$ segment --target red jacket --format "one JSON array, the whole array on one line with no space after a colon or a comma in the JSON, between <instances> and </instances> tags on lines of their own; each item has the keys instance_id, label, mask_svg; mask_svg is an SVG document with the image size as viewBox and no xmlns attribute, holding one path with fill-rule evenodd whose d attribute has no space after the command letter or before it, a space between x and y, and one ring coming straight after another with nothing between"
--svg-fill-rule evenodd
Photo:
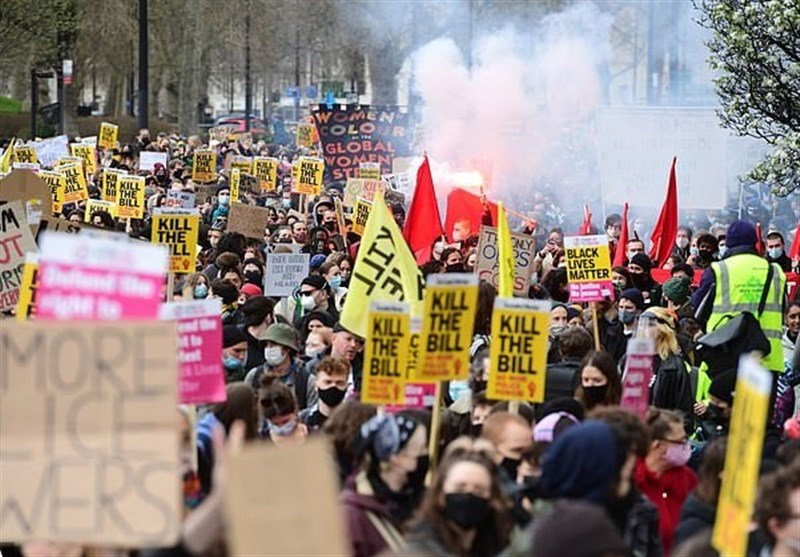
<instances>
[{"instance_id":1,"label":"red jacket","mask_svg":"<svg viewBox=\"0 0 800 557\"><path fill-rule=\"evenodd\" d=\"M669 557L672 548L675 531L679 522L681 507L697 483L697 478L694 472L686 466L671 468L658 477L648 469L644 461L640 459L637 463L633 477L635 485L658 509L661 538L665 557Z\"/></svg>"}]
</instances>

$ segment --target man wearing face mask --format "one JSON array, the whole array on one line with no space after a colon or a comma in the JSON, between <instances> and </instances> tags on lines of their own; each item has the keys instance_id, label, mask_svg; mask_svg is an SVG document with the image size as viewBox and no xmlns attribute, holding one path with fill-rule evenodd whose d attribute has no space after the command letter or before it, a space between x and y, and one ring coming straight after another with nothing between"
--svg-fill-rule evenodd
<instances>
[{"instance_id":1,"label":"man wearing face mask","mask_svg":"<svg viewBox=\"0 0 800 557\"><path fill-rule=\"evenodd\" d=\"M481 437L491 442L497 452L495 460L501 470L501 484L508 495L512 495L517 489L517 474L523 451L532 444L532 429L529 423L519 415L503 412L497 412L488 417L483 424Z\"/></svg>"},{"instance_id":2,"label":"man wearing face mask","mask_svg":"<svg viewBox=\"0 0 800 557\"><path fill-rule=\"evenodd\" d=\"M209 213L210 216L209 223L213 223L218 222L218 219L227 219L229 214L230 204L230 190L228 186L222 186L218 191L216 204L214 205Z\"/></svg>"},{"instance_id":3,"label":"man wearing face mask","mask_svg":"<svg viewBox=\"0 0 800 557\"><path fill-rule=\"evenodd\" d=\"M709 233L704 233L696 236L696 247L691 247L689 256L686 262L694 268L703 270L709 268L713 262L717 261L718 257L719 243L716 237Z\"/></svg>"},{"instance_id":4,"label":"man wearing face mask","mask_svg":"<svg viewBox=\"0 0 800 557\"><path fill-rule=\"evenodd\" d=\"M713 378L708 387L708 402L698 402L699 409L703 411L700 417L694 438L698 441L707 443L719 437L726 437L729 433L731 413L734 400L734 392L737 373L737 369L733 368L720 373Z\"/></svg>"},{"instance_id":5,"label":"man wearing face mask","mask_svg":"<svg viewBox=\"0 0 800 557\"><path fill-rule=\"evenodd\" d=\"M296 329L284 323L272 323L260 338L264 345L264 364L250 370L244 380L248 384L257 390L260 384L261 376L267 372L277 376L282 383L293 390L299 411L317 403L317 393L314 387L314 378L303 368L303 363L298 357L298 343L299 339Z\"/></svg>"},{"instance_id":6,"label":"man wearing face mask","mask_svg":"<svg viewBox=\"0 0 800 557\"><path fill-rule=\"evenodd\" d=\"M639 290L642 294L644 301L646 307L653 306L657 306L661 304L662 292L661 286L651 276L652 262L646 254L642 253L638 253L631 258L628 268L632 278L633 286Z\"/></svg>"},{"instance_id":7,"label":"man wearing face mask","mask_svg":"<svg viewBox=\"0 0 800 557\"><path fill-rule=\"evenodd\" d=\"M609 324L603 344L608 352L618 364L626 354L628 341L634 336L636 330L638 318L641 313L645 309L643 296L638 289L632 288L623 291L620 295L618 303L618 322Z\"/></svg>"},{"instance_id":8,"label":"man wearing face mask","mask_svg":"<svg viewBox=\"0 0 800 557\"><path fill-rule=\"evenodd\" d=\"M243 329L247 337L248 353L244 369L249 370L264 364L263 338L267 329L273 322L274 303L271 299L261 296L257 296L249 299L239 308L243 316Z\"/></svg>"},{"instance_id":9,"label":"man wearing face mask","mask_svg":"<svg viewBox=\"0 0 800 557\"><path fill-rule=\"evenodd\" d=\"M767 233L766 244L766 253L765 257L768 262L777 264L785 272L790 272L792 267L792 262L785 252L785 246L784 239L781 233L775 230L774 230Z\"/></svg>"},{"instance_id":10,"label":"man wearing face mask","mask_svg":"<svg viewBox=\"0 0 800 557\"><path fill-rule=\"evenodd\" d=\"M335 306L335 302L328 282L321 275L308 275L301 283L298 293L298 303L302 311L298 318L297 324L306 315L314 311L319 311L326 312L338 321L339 313Z\"/></svg>"},{"instance_id":11,"label":"man wearing face mask","mask_svg":"<svg viewBox=\"0 0 800 557\"><path fill-rule=\"evenodd\" d=\"M232 325L223 327L223 339L222 362L226 383L230 383L240 381L245 378L245 370L244 365L247 358L248 345L245 333L238 326Z\"/></svg>"},{"instance_id":12,"label":"man wearing face mask","mask_svg":"<svg viewBox=\"0 0 800 557\"><path fill-rule=\"evenodd\" d=\"M671 255L679 257L682 261L686 261L690 254L689 249L692 236L692 230L686 226L680 226L677 230L676 238Z\"/></svg>"},{"instance_id":13,"label":"man wearing face mask","mask_svg":"<svg viewBox=\"0 0 800 557\"><path fill-rule=\"evenodd\" d=\"M349 363L330 357L326 357L321 360L317 368L314 383L318 398L318 402L302 411L299 416L299 420L307 426L309 433L319 431L333 412L343 401L347 392L350 367Z\"/></svg>"}]
</instances>

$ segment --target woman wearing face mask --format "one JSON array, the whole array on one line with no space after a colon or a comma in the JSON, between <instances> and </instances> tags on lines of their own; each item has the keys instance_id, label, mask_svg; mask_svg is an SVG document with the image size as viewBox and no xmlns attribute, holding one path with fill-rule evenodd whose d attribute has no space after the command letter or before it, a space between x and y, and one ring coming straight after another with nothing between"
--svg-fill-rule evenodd
<instances>
[{"instance_id":1,"label":"woman wearing face mask","mask_svg":"<svg viewBox=\"0 0 800 557\"><path fill-rule=\"evenodd\" d=\"M343 287L342 284L343 280L341 271L338 265L329 261L327 261L319 267L319 273L326 281L333 296L335 305L337 310L341 312L343 300L347 293L347 288Z\"/></svg>"},{"instance_id":2,"label":"woman wearing face mask","mask_svg":"<svg viewBox=\"0 0 800 557\"><path fill-rule=\"evenodd\" d=\"M665 555L669 555L672 549L675 531L679 521L681 508L690 493L697 484L697 478L693 471L686 465L691 455L691 449L684 426L683 417L676 412L651 407L646 420L652 440L650 450L646 457L637 462L633 477L636 485L643 494L658 508L661 539Z\"/></svg>"},{"instance_id":3,"label":"woman wearing face mask","mask_svg":"<svg viewBox=\"0 0 800 557\"><path fill-rule=\"evenodd\" d=\"M303 444L308 436L308 428L299 421L297 403L291 389L284 384L279 376L271 373L267 373L261 376L258 396L260 416L259 432L262 438L278 446Z\"/></svg>"},{"instance_id":4,"label":"woman wearing face mask","mask_svg":"<svg viewBox=\"0 0 800 557\"><path fill-rule=\"evenodd\" d=\"M592 351L582 360L580 368L580 385L576 391L576 397L583 405L587 412L602 406L615 406L620 403L622 392L621 380L614 360L608 353L601 351Z\"/></svg>"},{"instance_id":5,"label":"woman wearing face mask","mask_svg":"<svg viewBox=\"0 0 800 557\"><path fill-rule=\"evenodd\" d=\"M217 194L217 199L216 203L211 210L209 223L215 223L218 219L223 218L227 219L229 214L230 204L230 190L226 185L220 188Z\"/></svg>"},{"instance_id":6,"label":"woman wearing face mask","mask_svg":"<svg viewBox=\"0 0 800 557\"><path fill-rule=\"evenodd\" d=\"M511 504L502 491L498 477L498 470L491 457L493 449L486 441L461 438L451 443L438 470L432 486L427 492L420 511L408 536L408 554L431 555L445 555L457 557L479 557L495 555L508 546L513 526L511 515Z\"/></svg>"},{"instance_id":7,"label":"woman wearing face mask","mask_svg":"<svg viewBox=\"0 0 800 557\"><path fill-rule=\"evenodd\" d=\"M361 469L349 478L340 499L352 548L352 554L356 557L371 557L388 549L397 550L404 545L402 526L414 512L424 489L424 480L428 467L427 444L427 428L409 417L388 414L374 417L362 425L355 440L356 453L361 457Z\"/></svg>"},{"instance_id":8,"label":"woman wearing face mask","mask_svg":"<svg viewBox=\"0 0 800 557\"><path fill-rule=\"evenodd\" d=\"M194 273L186 278L183 285L182 296L182 300L199 300L207 298L209 293L208 280L202 273Z\"/></svg>"},{"instance_id":9,"label":"woman wearing face mask","mask_svg":"<svg viewBox=\"0 0 800 557\"><path fill-rule=\"evenodd\" d=\"M331 347L332 337L331 329L323 328L309 333L306 338L304 355L309 360L320 358L325 354L328 353Z\"/></svg>"},{"instance_id":10,"label":"woman wearing face mask","mask_svg":"<svg viewBox=\"0 0 800 557\"><path fill-rule=\"evenodd\" d=\"M250 258L245 261L242 272L244 283L254 284L262 289L264 286L264 266L257 258Z\"/></svg>"}]
</instances>

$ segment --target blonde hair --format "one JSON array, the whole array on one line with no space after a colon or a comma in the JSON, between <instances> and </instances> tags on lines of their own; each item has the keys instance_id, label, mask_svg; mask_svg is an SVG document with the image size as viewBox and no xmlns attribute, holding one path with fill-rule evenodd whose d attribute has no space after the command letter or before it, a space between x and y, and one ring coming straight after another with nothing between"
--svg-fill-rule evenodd
<instances>
[{"instance_id":1,"label":"blonde hair","mask_svg":"<svg viewBox=\"0 0 800 557\"><path fill-rule=\"evenodd\" d=\"M644 312L642 316L648 316L655 320L655 325L658 332L655 341L657 354L663 360L672 355L679 355L680 351L674 326L675 320L673 314L665 308L659 307L651 307Z\"/></svg>"}]
</instances>

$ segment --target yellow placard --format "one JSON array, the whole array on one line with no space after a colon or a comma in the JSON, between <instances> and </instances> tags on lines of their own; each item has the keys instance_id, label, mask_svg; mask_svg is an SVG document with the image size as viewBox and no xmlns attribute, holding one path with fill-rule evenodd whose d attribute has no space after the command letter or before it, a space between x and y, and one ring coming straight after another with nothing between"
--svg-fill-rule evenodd
<instances>
[{"instance_id":1,"label":"yellow placard","mask_svg":"<svg viewBox=\"0 0 800 557\"><path fill-rule=\"evenodd\" d=\"M55 169L60 170L62 167L71 165L77 163L81 165L81 172L83 165L83 160L81 157L71 156L66 156L68 157L63 157L57 160L53 167Z\"/></svg>"},{"instance_id":2,"label":"yellow placard","mask_svg":"<svg viewBox=\"0 0 800 557\"><path fill-rule=\"evenodd\" d=\"M733 407L723 476L712 539L713 546L724 556L737 556L746 554L749 527L754 506L772 383L772 374L761 366L758 359L748 355L740 358L738 373L735 389L736 399Z\"/></svg>"},{"instance_id":3,"label":"yellow placard","mask_svg":"<svg viewBox=\"0 0 800 557\"><path fill-rule=\"evenodd\" d=\"M321 193L323 184L324 168L324 162L322 159L309 157L300 157L296 165L298 170L296 178L294 191L301 194L313 195L317 195Z\"/></svg>"},{"instance_id":4,"label":"yellow placard","mask_svg":"<svg viewBox=\"0 0 800 557\"><path fill-rule=\"evenodd\" d=\"M57 214L61 212L63 207L66 182L65 176L59 172L49 171L40 171L39 176L47 185L51 194L51 209L52 213Z\"/></svg>"},{"instance_id":5,"label":"yellow placard","mask_svg":"<svg viewBox=\"0 0 800 557\"><path fill-rule=\"evenodd\" d=\"M230 164L231 169L235 168L240 170L241 172L249 174L253 174L253 157L239 156L235 156Z\"/></svg>"},{"instance_id":6,"label":"yellow placard","mask_svg":"<svg viewBox=\"0 0 800 557\"><path fill-rule=\"evenodd\" d=\"M409 304L394 302L377 302L370 303L365 351L361 401L368 404L386 405L391 404L405 404L405 389L410 329Z\"/></svg>"},{"instance_id":7,"label":"yellow placard","mask_svg":"<svg viewBox=\"0 0 800 557\"><path fill-rule=\"evenodd\" d=\"M97 168L97 161L95 148L91 145L85 144L70 144L70 152L73 157L78 157L83 161L84 167L84 172L88 175L86 176L93 174Z\"/></svg>"},{"instance_id":8,"label":"yellow placard","mask_svg":"<svg viewBox=\"0 0 800 557\"><path fill-rule=\"evenodd\" d=\"M116 200L117 210L117 217L122 218L142 219L144 215L145 182L144 177L126 175L118 177L117 186L117 196Z\"/></svg>"},{"instance_id":9,"label":"yellow placard","mask_svg":"<svg viewBox=\"0 0 800 557\"><path fill-rule=\"evenodd\" d=\"M89 199L86 204L84 218L84 222L91 224L93 215L97 212L103 212L107 213L112 217L116 217L117 207L116 203L102 200L93 199Z\"/></svg>"},{"instance_id":10,"label":"yellow placard","mask_svg":"<svg viewBox=\"0 0 800 557\"><path fill-rule=\"evenodd\" d=\"M613 284L611 280L611 264L608 240L605 235L567 237L564 239L565 255L571 302L592 302L613 299Z\"/></svg>"},{"instance_id":11,"label":"yellow placard","mask_svg":"<svg viewBox=\"0 0 800 557\"><path fill-rule=\"evenodd\" d=\"M275 158L267 157L255 157L253 160L253 170L252 174L257 178L261 191L274 191L277 186L277 181L279 161Z\"/></svg>"},{"instance_id":12,"label":"yellow placard","mask_svg":"<svg viewBox=\"0 0 800 557\"><path fill-rule=\"evenodd\" d=\"M26 145L16 145L13 154L15 163L19 163L38 164L38 160L36 152L32 146Z\"/></svg>"},{"instance_id":13,"label":"yellow placard","mask_svg":"<svg viewBox=\"0 0 800 557\"><path fill-rule=\"evenodd\" d=\"M296 145L304 147L312 147L314 143L314 132L315 128L314 124L306 123L299 123L297 127L296 138Z\"/></svg>"},{"instance_id":14,"label":"yellow placard","mask_svg":"<svg viewBox=\"0 0 800 557\"><path fill-rule=\"evenodd\" d=\"M106 149L113 149L117 147L118 143L118 138L119 126L102 121L97 138L97 146Z\"/></svg>"},{"instance_id":15,"label":"yellow placard","mask_svg":"<svg viewBox=\"0 0 800 557\"><path fill-rule=\"evenodd\" d=\"M549 306L546 302L517 298L496 298L492 318L492 341L490 349L490 372L487 395L491 399L496 400L542 402L544 399L548 344Z\"/></svg>"},{"instance_id":16,"label":"yellow placard","mask_svg":"<svg viewBox=\"0 0 800 557\"><path fill-rule=\"evenodd\" d=\"M423 325L420 346L419 365L416 380L427 381L463 380L469 377L469 350L472 338L474 320L478 296L478 281L476 276L471 274L441 274L430 276L424 296Z\"/></svg>"},{"instance_id":17,"label":"yellow placard","mask_svg":"<svg viewBox=\"0 0 800 557\"><path fill-rule=\"evenodd\" d=\"M199 183L207 183L215 181L217 177L216 168L216 152L212 150L195 150L194 155L192 169L192 181Z\"/></svg>"},{"instance_id":18,"label":"yellow placard","mask_svg":"<svg viewBox=\"0 0 800 557\"><path fill-rule=\"evenodd\" d=\"M111 169L105 168L102 173L102 179L101 198L102 200L116 203L118 182L120 177L128 174L121 170Z\"/></svg>"},{"instance_id":19,"label":"yellow placard","mask_svg":"<svg viewBox=\"0 0 800 557\"><path fill-rule=\"evenodd\" d=\"M170 250L170 273L189 273L194 272L196 259L199 230L199 216L195 214L191 215L157 214L153 216L152 226L151 241L156 244L160 244L168 246Z\"/></svg>"},{"instance_id":20,"label":"yellow placard","mask_svg":"<svg viewBox=\"0 0 800 557\"><path fill-rule=\"evenodd\" d=\"M372 208L372 203L361 198L359 198L356 203L353 220L352 231L357 234L362 235L363 233Z\"/></svg>"},{"instance_id":21,"label":"yellow placard","mask_svg":"<svg viewBox=\"0 0 800 557\"><path fill-rule=\"evenodd\" d=\"M238 168L232 168L230 171L230 179L229 181L231 202L240 202L240 194L241 172Z\"/></svg>"},{"instance_id":22,"label":"yellow placard","mask_svg":"<svg viewBox=\"0 0 800 557\"><path fill-rule=\"evenodd\" d=\"M23 270L16 313L16 317L17 321L25 321L35 316L35 306L36 290L38 286L38 254L34 253L27 253Z\"/></svg>"},{"instance_id":23,"label":"yellow placard","mask_svg":"<svg viewBox=\"0 0 800 557\"><path fill-rule=\"evenodd\" d=\"M84 175L82 162L62 165L59 169L65 179L63 203L72 203L88 199L88 192L86 180Z\"/></svg>"},{"instance_id":24,"label":"yellow placard","mask_svg":"<svg viewBox=\"0 0 800 557\"><path fill-rule=\"evenodd\" d=\"M359 164L359 171L358 178L362 179L375 180L381 180L381 167L380 163L374 163L366 162Z\"/></svg>"}]
</instances>

